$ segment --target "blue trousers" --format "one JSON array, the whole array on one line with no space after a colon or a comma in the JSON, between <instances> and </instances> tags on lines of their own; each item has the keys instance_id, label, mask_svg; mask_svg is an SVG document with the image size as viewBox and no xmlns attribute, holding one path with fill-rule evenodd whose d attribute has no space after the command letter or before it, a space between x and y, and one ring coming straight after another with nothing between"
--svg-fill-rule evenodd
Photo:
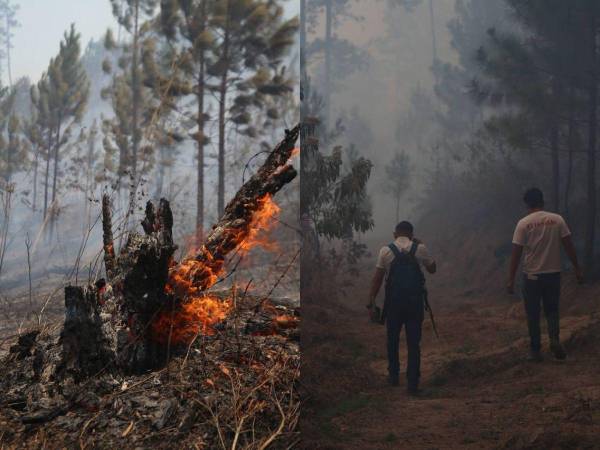
<instances>
[{"instance_id":1,"label":"blue trousers","mask_svg":"<svg viewBox=\"0 0 600 450\"><path fill-rule=\"evenodd\" d=\"M387 342L388 370L390 377L398 377L400 368L399 359L399 340L401 331L403 326L405 327L406 340L407 346L407 374L408 387L416 389L418 387L420 376L420 345L422 330L423 314L409 314L393 313L387 315L386 319L387 333Z\"/></svg>"}]
</instances>

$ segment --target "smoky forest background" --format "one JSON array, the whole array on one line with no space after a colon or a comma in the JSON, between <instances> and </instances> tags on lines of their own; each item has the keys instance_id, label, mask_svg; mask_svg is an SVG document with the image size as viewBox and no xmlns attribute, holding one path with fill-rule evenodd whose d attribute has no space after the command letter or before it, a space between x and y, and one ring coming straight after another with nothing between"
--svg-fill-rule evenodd
<instances>
[{"instance_id":1,"label":"smoky forest background","mask_svg":"<svg viewBox=\"0 0 600 450\"><path fill-rule=\"evenodd\" d=\"M587 279L587 287L577 287L570 273L563 278L564 310L589 319L595 307L589 303L599 272L597 159L600 5L592 0L387 0L367 2L347 0L301 0L302 114L308 136L302 150L302 180L310 179L310 186L303 185L300 208L305 227L312 239L306 262L302 263L303 341L303 375L308 397L304 427L331 444L346 448L393 448L400 443L437 446L452 434L450 443L485 447L509 442L507 449L534 442L543 447L544 432L523 439L516 425L511 434L500 431L499 420L471 427L464 411L456 410L435 396L461 396L454 391L432 393L449 429L425 412L426 407L406 406L406 399L390 400L385 388L384 332L367 323L365 304L378 250L392 241L393 226L401 219L413 222L416 236L424 241L438 262L438 274L428 279L431 303L439 310L437 320L442 337L436 341L424 325L425 384L447 379L449 373L466 380L472 363L487 376L486 362L462 359L496 351L492 366L506 357L506 345L522 345L527 334L519 295L511 299L504 293L514 225L526 213L521 197L527 188L536 186L544 190L547 209L564 215L570 227Z\"/></svg>"}]
</instances>

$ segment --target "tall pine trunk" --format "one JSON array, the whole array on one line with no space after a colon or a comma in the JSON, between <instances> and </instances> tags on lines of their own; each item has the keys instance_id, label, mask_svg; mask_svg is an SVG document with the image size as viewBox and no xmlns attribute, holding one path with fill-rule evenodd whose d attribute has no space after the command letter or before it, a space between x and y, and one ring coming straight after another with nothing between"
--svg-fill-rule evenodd
<instances>
[{"instance_id":1,"label":"tall pine trunk","mask_svg":"<svg viewBox=\"0 0 600 450\"><path fill-rule=\"evenodd\" d=\"M556 113L552 113L550 120L550 142L552 165L552 197L553 207L555 212L560 212L560 165L559 142L559 119ZM552 95L556 104L559 104L561 96L561 88L559 80L555 77L552 83Z\"/></svg>"},{"instance_id":2,"label":"tall pine trunk","mask_svg":"<svg viewBox=\"0 0 600 450\"><path fill-rule=\"evenodd\" d=\"M201 49L199 57L199 68L197 84L197 103L198 101L197 122L198 129L197 136L197 195L196 234L196 238L199 243L203 240L204 228L204 143L205 139L204 130L205 126L204 113L205 69L205 50ZM202 21L201 28L203 34L206 24L206 0L202 0L201 13Z\"/></svg>"},{"instance_id":3,"label":"tall pine trunk","mask_svg":"<svg viewBox=\"0 0 600 450\"><path fill-rule=\"evenodd\" d=\"M5 39L6 49L7 71L9 83L9 87L12 87L12 79L11 56L11 32L10 17L8 11L6 13L6 22Z\"/></svg>"},{"instance_id":4,"label":"tall pine trunk","mask_svg":"<svg viewBox=\"0 0 600 450\"><path fill-rule=\"evenodd\" d=\"M47 214L48 208L48 196L50 172L50 166L52 146L52 131L51 128L48 132L48 136L46 152L47 153L45 173L44 188L44 199L43 218L45 219Z\"/></svg>"},{"instance_id":5,"label":"tall pine trunk","mask_svg":"<svg viewBox=\"0 0 600 450\"><path fill-rule=\"evenodd\" d=\"M553 123L550 133L550 141L552 165L552 204L554 211L558 213L560 210L560 168L558 127L556 123Z\"/></svg>"},{"instance_id":6,"label":"tall pine trunk","mask_svg":"<svg viewBox=\"0 0 600 450\"><path fill-rule=\"evenodd\" d=\"M49 232L50 240L54 233L56 217L55 213L56 203L57 178L58 178L60 148L61 132L61 124L62 118L63 117L59 116L57 132L56 136L56 140L54 148L54 158L53 175L52 190L50 218L50 230Z\"/></svg>"},{"instance_id":7,"label":"tall pine trunk","mask_svg":"<svg viewBox=\"0 0 600 450\"><path fill-rule=\"evenodd\" d=\"M160 160L158 164L157 177L157 184L155 193L154 198L157 199L161 199L164 185L165 171L165 163L167 150L165 145L161 145L159 149L160 155Z\"/></svg>"},{"instance_id":8,"label":"tall pine trunk","mask_svg":"<svg viewBox=\"0 0 600 450\"><path fill-rule=\"evenodd\" d=\"M226 117L227 85L229 70L229 46L230 18L229 5L227 2L226 17L226 22L223 45L223 53L222 57L225 62L219 88L220 97L219 98L219 136L218 159L218 216L221 217L224 211L225 201L225 145Z\"/></svg>"},{"instance_id":9,"label":"tall pine trunk","mask_svg":"<svg viewBox=\"0 0 600 450\"><path fill-rule=\"evenodd\" d=\"M430 24L430 28L432 44L432 60L434 63L437 59L437 48L435 28L434 11L433 4L433 0L429 0L429 6Z\"/></svg>"},{"instance_id":10,"label":"tall pine trunk","mask_svg":"<svg viewBox=\"0 0 600 450\"><path fill-rule=\"evenodd\" d=\"M37 179L38 175L39 159L39 155L40 149L38 145L36 145L33 167L34 171L33 178L33 192L32 211L35 212L37 203L37 189L38 183Z\"/></svg>"},{"instance_id":11,"label":"tall pine trunk","mask_svg":"<svg viewBox=\"0 0 600 450\"><path fill-rule=\"evenodd\" d=\"M326 0L325 9L326 18L325 35L325 62L324 85L324 90L323 94L324 102L323 121L325 132L329 129L330 124L331 104L331 77L332 55L333 23L333 6L332 4L333 0Z\"/></svg>"},{"instance_id":12,"label":"tall pine trunk","mask_svg":"<svg viewBox=\"0 0 600 450\"><path fill-rule=\"evenodd\" d=\"M139 148L141 140L141 133L139 121L139 114L141 95L140 88L141 90L140 81L138 76L139 52L139 0L136 0L134 10L134 24L133 47L131 74L132 92L132 123L133 121L132 134L131 175L131 182L128 207L130 211L133 211L135 203L135 197L137 189L137 163Z\"/></svg>"},{"instance_id":13,"label":"tall pine trunk","mask_svg":"<svg viewBox=\"0 0 600 450\"><path fill-rule=\"evenodd\" d=\"M565 183L564 204L565 217L569 220L569 215L570 213L569 208L570 194L572 182L573 166L573 157L575 149L576 124L574 108L574 90L572 87L569 92L569 107L567 139L568 151L567 170Z\"/></svg>"},{"instance_id":14,"label":"tall pine trunk","mask_svg":"<svg viewBox=\"0 0 600 450\"><path fill-rule=\"evenodd\" d=\"M588 126L589 130L588 137L588 147L587 154L588 158L587 173L587 195L588 211L586 223L585 256L585 262L586 270L589 274L593 269L595 236L596 212L596 156L597 134L597 97L598 93L597 66L597 30L596 32L597 21L595 15L595 6L592 5L590 17L590 81L588 89Z\"/></svg>"},{"instance_id":15,"label":"tall pine trunk","mask_svg":"<svg viewBox=\"0 0 600 450\"><path fill-rule=\"evenodd\" d=\"M302 86L307 82L306 60L306 56L305 52L306 46L306 0L300 0L300 59L301 81L301 100L305 100L303 97L304 94L303 89L306 86Z\"/></svg>"},{"instance_id":16,"label":"tall pine trunk","mask_svg":"<svg viewBox=\"0 0 600 450\"><path fill-rule=\"evenodd\" d=\"M58 176L59 160L60 143L61 135L61 128L60 123L62 119L59 116L59 124L57 129L56 140L54 147L54 157L53 176L52 191L51 206L53 205L56 199L57 180Z\"/></svg>"}]
</instances>

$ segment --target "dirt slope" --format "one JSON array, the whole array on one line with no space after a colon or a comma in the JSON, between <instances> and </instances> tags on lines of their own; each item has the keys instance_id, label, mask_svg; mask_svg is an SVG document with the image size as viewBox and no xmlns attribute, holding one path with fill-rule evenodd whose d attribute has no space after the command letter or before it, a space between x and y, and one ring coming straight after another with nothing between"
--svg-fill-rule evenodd
<instances>
[{"instance_id":1,"label":"dirt slope","mask_svg":"<svg viewBox=\"0 0 600 450\"><path fill-rule=\"evenodd\" d=\"M427 319L424 328L422 365L424 394L420 399L406 396L403 375L400 388L386 386L385 328L368 322L364 308L371 272L366 269L347 295L343 297L343 305L315 296L303 300L304 316L302 335L302 375L306 401L302 411L301 425L304 448L325 449L387 449L518 448L561 449L600 448L600 316L593 313L600 307L600 285L577 286L568 274L564 278L561 333L570 356L563 362L555 361L547 351L547 339L544 335L545 361L540 364L526 362L527 334L521 302L500 292L490 295L490 289L450 291L444 282L431 283L430 296L441 337L436 339ZM402 341L401 360L405 358L405 347Z\"/></svg>"}]
</instances>

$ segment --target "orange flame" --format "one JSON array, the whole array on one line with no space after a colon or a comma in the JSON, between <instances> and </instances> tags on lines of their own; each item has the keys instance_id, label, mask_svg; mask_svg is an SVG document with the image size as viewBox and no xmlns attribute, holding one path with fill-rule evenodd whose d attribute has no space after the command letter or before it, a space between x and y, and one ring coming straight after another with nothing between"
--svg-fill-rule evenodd
<instances>
[{"instance_id":1,"label":"orange flame","mask_svg":"<svg viewBox=\"0 0 600 450\"><path fill-rule=\"evenodd\" d=\"M204 294L204 292L215 284L225 271L223 258L216 258L203 244L193 255L172 268L165 290L166 293L183 300L182 305L175 311L163 311L153 323L154 336L162 342L167 342L169 338L172 343L189 343L198 334L213 334L215 324L226 318L232 307L232 299L222 300L216 297ZM231 245L243 255L258 246L271 250L276 248L276 243L269 241L265 234L275 223L274 219L280 212L280 208L273 200L271 195L267 194L258 200L250 220L238 228L231 227L225 230L227 246Z\"/></svg>"},{"instance_id":2,"label":"orange flame","mask_svg":"<svg viewBox=\"0 0 600 450\"><path fill-rule=\"evenodd\" d=\"M171 342L175 344L191 342L193 338L199 334L210 335L214 334L214 325L225 319L231 308L231 300L222 300L214 296L207 295L195 297L192 300L182 304L180 308L172 314L169 310L161 314L153 324L153 329L155 337L161 342Z\"/></svg>"},{"instance_id":3,"label":"orange flame","mask_svg":"<svg viewBox=\"0 0 600 450\"><path fill-rule=\"evenodd\" d=\"M274 218L278 216L280 212L280 207L274 201L271 196L267 194L259 200L260 207L253 216L247 235L239 245L239 249L240 253L245 254L253 248L259 246L272 251L276 250L277 246L276 242L270 241L264 236L265 232L271 229L275 222Z\"/></svg>"}]
</instances>

